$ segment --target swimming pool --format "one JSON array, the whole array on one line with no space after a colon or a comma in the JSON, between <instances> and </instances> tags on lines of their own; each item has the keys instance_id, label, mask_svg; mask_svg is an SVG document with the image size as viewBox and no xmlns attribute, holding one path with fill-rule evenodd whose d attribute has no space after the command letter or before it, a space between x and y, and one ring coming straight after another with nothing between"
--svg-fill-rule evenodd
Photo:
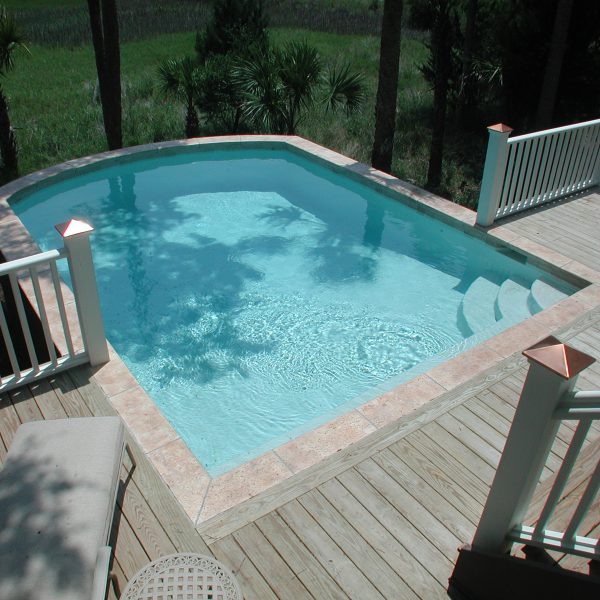
<instances>
[{"instance_id":1,"label":"swimming pool","mask_svg":"<svg viewBox=\"0 0 600 600\"><path fill-rule=\"evenodd\" d=\"M52 225L76 216L90 221L96 229L93 239L94 256L108 339L208 472L215 476L391 388L403 380L575 291L571 287L530 265L517 255L508 254L292 151L256 149L207 149L132 157L125 161L107 163L22 195L12 207L44 250L60 244Z\"/></svg>"}]
</instances>

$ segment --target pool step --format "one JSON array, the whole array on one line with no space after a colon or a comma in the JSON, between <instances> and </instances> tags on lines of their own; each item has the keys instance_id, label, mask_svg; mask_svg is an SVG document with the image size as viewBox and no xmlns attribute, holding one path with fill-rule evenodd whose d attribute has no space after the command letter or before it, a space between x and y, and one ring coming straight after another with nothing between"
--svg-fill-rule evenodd
<instances>
[{"instance_id":1,"label":"pool step","mask_svg":"<svg viewBox=\"0 0 600 600\"><path fill-rule=\"evenodd\" d=\"M483 277L478 277L471 284L467 290L460 304L458 318L459 326L466 330L467 335L473 334L490 328L495 326L497 322L495 311L495 302L499 292L499 286L491 281Z\"/></svg>"},{"instance_id":2,"label":"pool step","mask_svg":"<svg viewBox=\"0 0 600 600\"><path fill-rule=\"evenodd\" d=\"M542 279L536 279L530 287L512 279L506 279L500 285L484 277L478 277L469 286L461 302L458 313L458 325L465 335L469 336L481 332L486 332L492 334L494 330L520 322L567 297L568 295Z\"/></svg>"},{"instance_id":3,"label":"pool step","mask_svg":"<svg viewBox=\"0 0 600 600\"><path fill-rule=\"evenodd\" d=\"M518 282L511 279L506 279L500 286L495 303L495 312L498 321L505 319L511 323L517 323L533 315L529 305L530 288L523 285Z\"/></svg>"},{"instance_id":4,"label":"pool step","mask_svg":"<svg viewBox=\"0 0 600 600\"><path fill-rule=\"evenodd\" d=\"M529 307L534 314L559 302L569 295L559 290L550 284L541 279L537 279L533 283L530 290L529 301Z\"/></svg>"}]
</instances>

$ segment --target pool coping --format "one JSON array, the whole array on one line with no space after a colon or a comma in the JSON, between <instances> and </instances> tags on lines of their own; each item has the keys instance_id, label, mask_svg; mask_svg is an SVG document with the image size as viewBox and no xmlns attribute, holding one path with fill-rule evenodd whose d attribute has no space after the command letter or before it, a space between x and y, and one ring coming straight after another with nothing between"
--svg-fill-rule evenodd
<instances>
[{"instance_id":1,"label":"pool coping","mask_svg":"<svg viewBox=\"0 0 600 600\"><path fill-rule=\"evenodd\" d=\"M583 288L559 303L465 351L377 397L215 478L208 474L130 372L113 348L109 346L110 362L94 369L93 380L99 385L185 511L200 531L207 531L221 520L225 513L298 475L307 473L322 461L344 451L419 411L429 403L460 386L547 335L551 331L600 305L600 272L536 243L495 227L491 232L475 225L476 214L471 210L297 136L261 136L228 136L155 143L98 154L69 161L23 177L0 188L0 248L8 261L39 252L39 248L8 204L8 199L26 189L51 183L75 169L93 169L106 160L152 154L156 151L235 146L288 149L322 163L410 206L497 246L514 250L526 256L530 262ZM69 321L78 322L71 290L61 281ZM21 277L20 282L26 294L33 298L33 291L27 277ZM43 277L39 280L43 290L51 283ZM81 339L75 339L76 347L81 346Z\"/></svg>"}]
</instances>

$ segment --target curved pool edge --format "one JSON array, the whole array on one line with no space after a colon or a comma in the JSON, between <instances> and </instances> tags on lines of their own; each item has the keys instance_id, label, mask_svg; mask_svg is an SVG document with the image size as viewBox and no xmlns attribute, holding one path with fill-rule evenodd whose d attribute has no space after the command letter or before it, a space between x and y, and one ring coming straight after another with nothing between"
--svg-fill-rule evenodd
<instances>
[{"instance_id":1,"label":"curved pool edge","mask_svg":"<svg viewBox=\"0 0 600 600\"><path fill-rule=\"evenodd\" d=\"M109 363L95 370L93 377L134 435L145 453L167 483L190 518L203 532L219 526L224 512L251 500L260 506L260 498L273 495L275 489L290 490L292 478L310 478L316 466L325 460L330 462L351 461L354 448L390 434L450 392L455 393L471 379L500 364L543 337L565 320L569 321L600 304L600 273L544 247L505 233L499 227L490 232L476 227L474 212L307 140L294 136L227 136L148 144L71 160L24 177L0 188L0 248L8 261L40 251L7 202L29 188L49 183L78 169L89 169L109 161L164 151L244 144L265 148L286 147L345 173L442 220L451 225L494 244L520 252L537 265L581 287L586 287L558 304L398 386L392 390L216 478L211 478L188 449L111 347ZM76 318L71 291L61 283L70 312L69 318ZM33 293L25 278L20 281L26 293Z\"/></svg>"}]
</instances>

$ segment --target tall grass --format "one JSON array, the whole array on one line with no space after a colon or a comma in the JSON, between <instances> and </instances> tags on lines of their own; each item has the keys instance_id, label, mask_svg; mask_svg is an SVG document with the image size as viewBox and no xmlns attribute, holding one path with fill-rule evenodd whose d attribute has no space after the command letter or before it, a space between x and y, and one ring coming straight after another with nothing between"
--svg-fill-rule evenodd
<instances>
[{"instance_id":1,"label":"tall grass","mask_svg":"<svg viewBox=\"0 0 600 600\"><path fill-rule=\"evenodd\" d=\"M265 11L270 26L274 28L299 28L323 32L350 34L379 35L381 23L381 9L372 9L380 5L377 0L265 0ZM211 3L207 0L172 0L165 2L146 0L119 0L120 37L123 42L147 39L166 33L192 32L205 26L212 13ZM32 43L55 47L75 47L85 45L90 41L88 8L84 0L28 0L32 5L16 1L8 5ZM422 38L424 34L416 31L406 31L405 36Z\"/></svg>"}]
</instances>

